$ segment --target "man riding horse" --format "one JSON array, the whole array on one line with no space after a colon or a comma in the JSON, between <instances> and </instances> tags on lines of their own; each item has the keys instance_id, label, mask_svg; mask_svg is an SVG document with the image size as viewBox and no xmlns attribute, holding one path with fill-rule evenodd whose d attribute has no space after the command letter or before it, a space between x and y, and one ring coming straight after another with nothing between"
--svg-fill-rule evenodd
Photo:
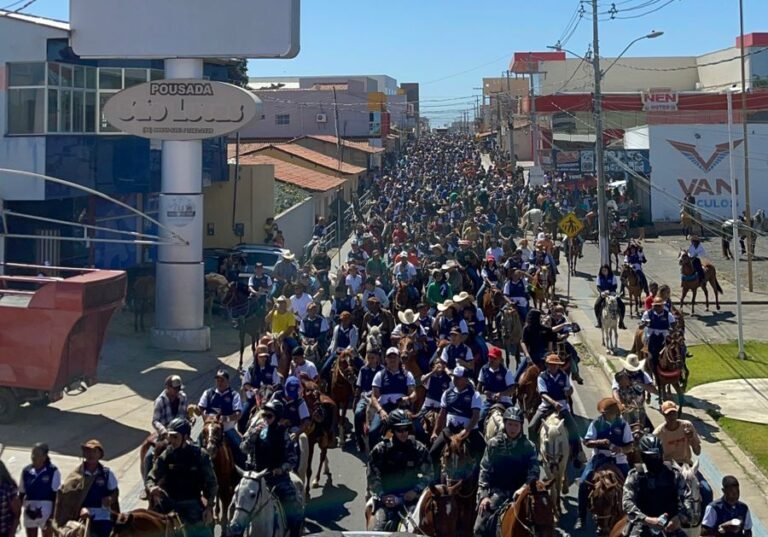
<instances>
[{"instance_id":1,"label":"man riding horse","mask_svg":"<svg viewBox=\"0 0 768 537\"><path fill-rule=\"evenodd\" d=\"M646 296L649 294L648 283L647 279L643 271L643 266L647 261L641 246L633 241L627 247L624 253L624 261L635 273ZM626 282L622 281L621 284L621 294L623 294Z\"/></svg>"},{"instance_id":2,"label":"man riding horse","mask_svg":"<svg viewBox=\"0 0 768 537\"><path fill-rule=\"evenodd\" d=\"M672 327L676 322L675 316L670 312L665 309L665 301L662 297L658 296L653 301L653 305L652 309L645 312L641 319L641 325L646 328L646 344L651 361L652 371L655 373L659 357Z\"/></svg>"},{"instance_id":3,"label":"man riding horse","mask_svg":"<svg viewBox=\"0 0 768 537\"><path fill-rule=\"evenodd\" d=\"M706 277L702 263L702 258L707 257L706 251L700 241L700 237L697 235L691 235L690 239L691 243L687 251L689 257L691 258L693 266L697 273L700 282L706 282Z\"/></svg>"}]
</instances>

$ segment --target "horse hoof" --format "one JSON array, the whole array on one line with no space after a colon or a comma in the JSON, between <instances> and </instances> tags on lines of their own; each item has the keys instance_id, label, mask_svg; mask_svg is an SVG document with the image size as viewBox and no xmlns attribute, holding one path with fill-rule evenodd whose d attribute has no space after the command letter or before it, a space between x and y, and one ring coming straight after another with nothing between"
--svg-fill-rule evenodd
<instances>
[{"instance_id":1,"label":"horse hoof","mask_svg":"<svg viewBox=\"0 0 768 537\"><path fill-rule=\"evenodd\" d=\"M317 489L315 488L320 488L320 484L319 481L316 481L312 483L312 488Z\"/></svg>"}]
</instances>

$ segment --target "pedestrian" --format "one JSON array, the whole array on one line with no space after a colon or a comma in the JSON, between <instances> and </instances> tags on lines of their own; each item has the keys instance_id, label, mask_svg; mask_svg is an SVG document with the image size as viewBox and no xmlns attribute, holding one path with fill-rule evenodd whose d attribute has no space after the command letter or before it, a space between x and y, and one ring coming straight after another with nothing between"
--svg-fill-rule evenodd
<instances>
[{"instance_id":1,"label":"pedestrian","mask_svg":"<svg viewBox=\"0 0 768 537\"><path fill-rule=\"evenodd\" d=\"M44 537L51 537L53 532L51 524L57 492L61 486L61 475L59 469L50 461L48 444L36 443L31 452L31 463L23 469L19 483L19 494L23 507L24 518L23 522L27 537L36 537L39 529Z\"/></svg>"},{"instance_id":2,"label":"pedestrian","mask_svg":"<svg viewBox=\"0 0 768 537\"><path fill-rule=\"evenodd\" d=\"M740 487L738 479L730 474L722 479L722 487L723 497L707 505L704 514L701 525L701 537L713 537L720 534L725 534L735 537L751 537L753 524L748 506L740 500Z\"/></svg>"},{"instance_id":3,"label":"pedestrian","mask_svg":"<svg viewBox=\"0 0 768 537\"><path fill-rule=\"evenodd\" d=\"M19 496L19 487L10 474L4 463L0 459L0 537L14 537L19 523L21 512L21 500Z\"/></svg>"}]
</instances>

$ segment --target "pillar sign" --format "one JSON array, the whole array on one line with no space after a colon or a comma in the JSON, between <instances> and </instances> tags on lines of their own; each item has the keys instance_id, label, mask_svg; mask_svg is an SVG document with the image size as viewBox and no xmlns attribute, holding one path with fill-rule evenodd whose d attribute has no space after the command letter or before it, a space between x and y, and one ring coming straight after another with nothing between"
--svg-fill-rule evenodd
<instances>
[{"instance_id":1,"label":"pillar sign","mask_svg":"<svg viewBox=\"0 0 768 537\"><path fill-rule=\"evenodd\" d=\"M75 53L84 58L165 59L165 80L150 82L126 89L111 98L105 108L106 119L114 126L129 134L162 141L162 178L159 221L184 239L184 243L159 246L156 273L156 313L152 339L154 346L171 350L201 351L210 348L210 329L203 323L203 258L202 139L221 136L235 131L262 113L259 101L247 90L226 84L203 79L203 58L293 58L299 51L299 0L70 0L71 34L70 43Z\"/></svg>"}]
</instances>

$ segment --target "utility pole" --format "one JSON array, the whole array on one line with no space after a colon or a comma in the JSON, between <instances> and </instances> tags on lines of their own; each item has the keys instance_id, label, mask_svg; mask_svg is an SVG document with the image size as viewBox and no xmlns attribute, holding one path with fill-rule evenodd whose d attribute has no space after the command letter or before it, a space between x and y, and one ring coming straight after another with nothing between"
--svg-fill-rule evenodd
<instances>
[{"instance_id":1,"label":"utility pole","mask_svg":"<svg viewBox=\"0 0 768 537\"><path fill-rule=\"evenodd\" d=\"M530 83L529 98L530 96L531 124L531 130L533 150L533 158L534 166L539 167L539 153L538 130L536 110L536 105L534 81L533 76L534 72L531 68L531 57L529 53L528 70L528 74ZM594 4L597 0L593 0Z\"/></svg>"},{"instance_id":2,"label":"utility pole","mask_svg":"<svg viewBox=\"0 0 768 537\"><path fill-rule=\"evenodd\" d=\"M597 0L592 0L593 30L593 53L594 91L593 109L595 129L595 150L597 181L598 215L598 231L600 258L600 265L610 264L609 249L609 234L606 193L606 182L604 166L603 128L601 83L602 75L600 68L599 38L598 5Z\"/></svg>"},{"instance_id":3,"label":"utility pole","mask_svg":"<svg viewBox=\"0 0 768 537\"><path fill-rule=\"evenodd\" d=\"M752 227L750 195L748 126L747 102L745 64L744 22L743 7L743 0L739 0L740 36L741 90L741 113L743 133L744 163L744 179L746 220ZM751 293L753 290L753 254L752 256L753 244L752 233L747 233L747 270L748 288Z\"/></svg>"}]
</instances>

